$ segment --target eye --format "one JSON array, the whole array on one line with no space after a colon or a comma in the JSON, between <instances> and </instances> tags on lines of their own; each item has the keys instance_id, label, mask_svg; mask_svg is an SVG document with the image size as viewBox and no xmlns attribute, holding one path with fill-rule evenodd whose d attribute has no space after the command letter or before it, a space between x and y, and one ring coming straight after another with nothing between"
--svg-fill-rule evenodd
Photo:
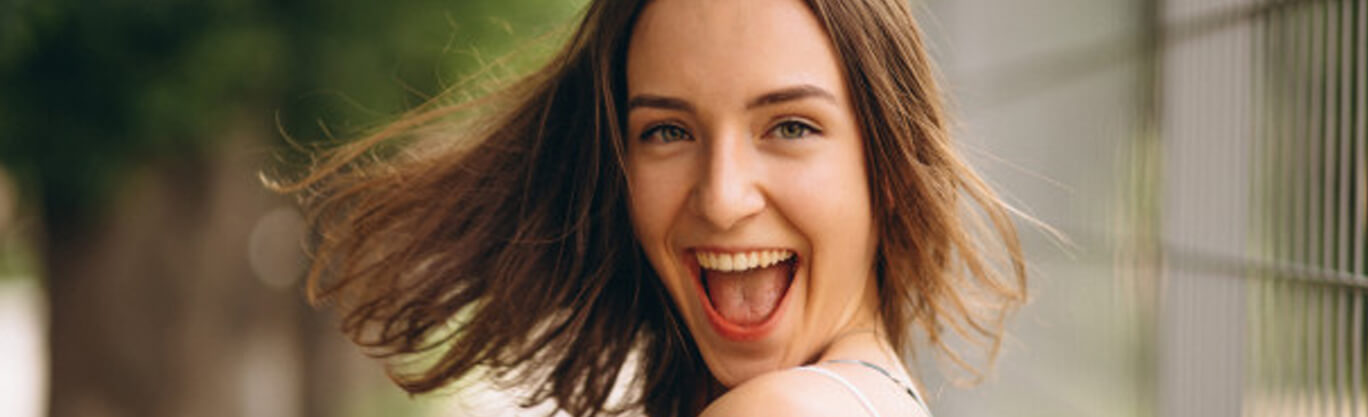
<instances>
[{"instance_id":1,"label":"eye","mask_svg":"<svg viewBox=\"0 0 1368 417\"><path fill-rule=\"evenodd\" d=\"M781 139L791 140L796 139L800 139L812 134L820 133L820 130L803 121L795 119L787 119L772 127L768 135Z\"/></svg>"},{"instance_id":2,"label":"eye","mask_svg":"<svg viewBox=\"0 0 1368 417\"><path fill-rule=\"evenodd\" d=\"M674 124L659 124L646 129L641 135L640 139L647 142L668 143L684 140L689 140L692 138L686 129Z\"/></svg>"}]
</instances>

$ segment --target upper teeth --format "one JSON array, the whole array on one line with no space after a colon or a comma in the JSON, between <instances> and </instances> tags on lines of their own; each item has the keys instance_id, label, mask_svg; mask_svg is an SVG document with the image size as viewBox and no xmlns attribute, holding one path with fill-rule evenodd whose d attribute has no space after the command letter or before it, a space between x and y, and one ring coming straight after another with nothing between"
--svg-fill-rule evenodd
<instances>
[{"instance_id":1,"label":"upper teeth","mask_svg":"<svg viewBox=\"0 0 1368 417\"><path fill-rule=\"evenodd\" d=\"M763 250L739 253L696 252L696 257L701 268L726 272L737 271L743 271L758 268L765 268L792 258L794 253L783 250Z\"/></svg>"}]
</instances>

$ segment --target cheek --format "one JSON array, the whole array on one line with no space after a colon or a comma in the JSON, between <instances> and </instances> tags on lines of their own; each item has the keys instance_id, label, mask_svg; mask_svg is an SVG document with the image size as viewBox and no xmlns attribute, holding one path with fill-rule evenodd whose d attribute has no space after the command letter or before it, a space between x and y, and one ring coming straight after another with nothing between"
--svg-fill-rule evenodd
<instances>
[{"instance_id":1,"label":"cheek","mask_svg":"<svg viewBox=\"0 0 1368 417\"><path fill-rule=\"evenodd\" d=\"M660 161L647 161L629 160L627 171L630 188L629 205L631 220L636 235L652 264L662 277L668 277L673 257L670 241L672 228L684 207L688 194L687 172L680 171L678 166Z\"/></svg>"},{"instance_id":2,"label":"cheek","mask_svg":"<svg viewBox=\"0 0 1368 417\"><path fill-rule=\"evenodd\" d=\"M821 262L840 265L842 269L859 266L857 262L862 261L865 253L872 250L870 238L873 231L872 222L868 202L868 195L863 184L855 185L846 184L847 188L835 186L817 188L817 190L831 190L827 192L810 192L801 199L807 203L799 207L800 212L795 214L795 222L812 244L815 256L828 255Z\"/></svg>"},{"instance_id":3,"label":"cheek","mask_svg":"<svg viewBox=\"0 0 1368 417\"><path fill-rule=\"evenodd\" d=\"M862 161L846 155L840 158L824 158L820 161L806 161L802 166L784 170L783 175L776 175L774 179L781 184L784 202L779 204L785 215L813 245L815 250L828 250L835 248L857 250L869 245L868 239L873 230L870 206L870 195Z\"/></svg>"},{"instance_id":4,"label":"cheek","mask_svg":"<svg viewBox=\"0 0 1368 417\"><path fill-rule=\"evenodd\" d=\"M627 170L629 186L629 209L634 232L654 270L679 308L687 309L686 297L688 282L688 274L679 263L671 244L673 226L684 208L688 194L687 172L679 172L668 164L657 161L642 161L629 160Z\"/></svg>"},{"instance_id":5,"label":"cheek","mask_svg":"<svg viewBox=\"0 0 1368 417\"><path fill-rule=\"evenodd\" d=\"M875 236L868 184L862 160L848 153L843 153L838 157L824 158L820 161L807 161L802 168L789 170L789 174L775 179L784 182L784 215L811 245L812 259L813 295L819 295L822 301L811 307L824 311L829 308L840 308L862 287L851 282L868 277L872 269L877 240Z\"/></svg>"},{"instance_id":6,"label":"cheek","mask_svg":"<svg viewBox=\"0 0 1368 417\"><path fill-rule=\"evenodd\" d=\"M649 252L656 250L663 243L664 235L669 226L670 220L677 210L673 195L678 193L675 186L668 181L671 176L657 165L638 163L629 165L628 173L630 189L629 204L631 219L637 235Z\"/></svg>"}]
</instances>

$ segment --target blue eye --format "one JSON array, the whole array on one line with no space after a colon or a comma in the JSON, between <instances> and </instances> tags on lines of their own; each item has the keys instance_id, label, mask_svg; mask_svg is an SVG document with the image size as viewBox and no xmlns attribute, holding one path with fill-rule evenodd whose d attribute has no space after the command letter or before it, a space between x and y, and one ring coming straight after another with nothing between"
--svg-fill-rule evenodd
<instances>
[{"instance_id":1,"label":"blue eye","mask_svg":"<svg viewBox=\"0 0 1368 417\"><path fill-rule=\"evenodd\" d=\"M641 135L640 139L643 141L654 141L660 143L670 143L678 141L692 139L687 130L677 125L669 124L661 124L646 129Z\"/></svg>"},{"instance_id":2,"label":"blue eye","mask_svg":"<svg viewBox=\"0 0 1368 417\"><path fill-rule=\"evenodd\" d=\"M780 123L771 129L770 134L775 137L782 139L799 139L815 133L820 133L820 130L806 123L796 120L787 120Z\"/></svg>"}]
</instances>

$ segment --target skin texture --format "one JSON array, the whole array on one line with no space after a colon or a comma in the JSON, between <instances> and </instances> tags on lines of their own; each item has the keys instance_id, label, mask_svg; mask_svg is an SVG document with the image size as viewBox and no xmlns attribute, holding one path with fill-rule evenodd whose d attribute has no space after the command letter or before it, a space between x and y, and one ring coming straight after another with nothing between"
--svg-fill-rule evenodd
<instances>
[{"instance_id":1,"label":"skin texture","mask_svg":"<svg viewBox=\"0 0 1368 417\"><path fill-rule=\"evenodd\" d=\"M877 246L861 138L837 56L819 22L800 0L728 1L660 0L647 5L637 22L627 54L628 122L628 174L632 223L649 260L664 282L714 377L731 391L713 403L706 415L743 414L775 398L795 410L822 411L812 399L830 397L826 407L857 404L834 383L790 368L829 358L863 359L880 364L909 380L885 339L872 331L878 327L876 282L873 266ZM691 253L701 247L715 250L786 249L797 253L796 273L772 325L756 337L740 340L722 335L707 317ZM830 366L866 386L892 385L860 371ZM881 401L896 401L873 389Z\"/></svg>"}]
</instances>

